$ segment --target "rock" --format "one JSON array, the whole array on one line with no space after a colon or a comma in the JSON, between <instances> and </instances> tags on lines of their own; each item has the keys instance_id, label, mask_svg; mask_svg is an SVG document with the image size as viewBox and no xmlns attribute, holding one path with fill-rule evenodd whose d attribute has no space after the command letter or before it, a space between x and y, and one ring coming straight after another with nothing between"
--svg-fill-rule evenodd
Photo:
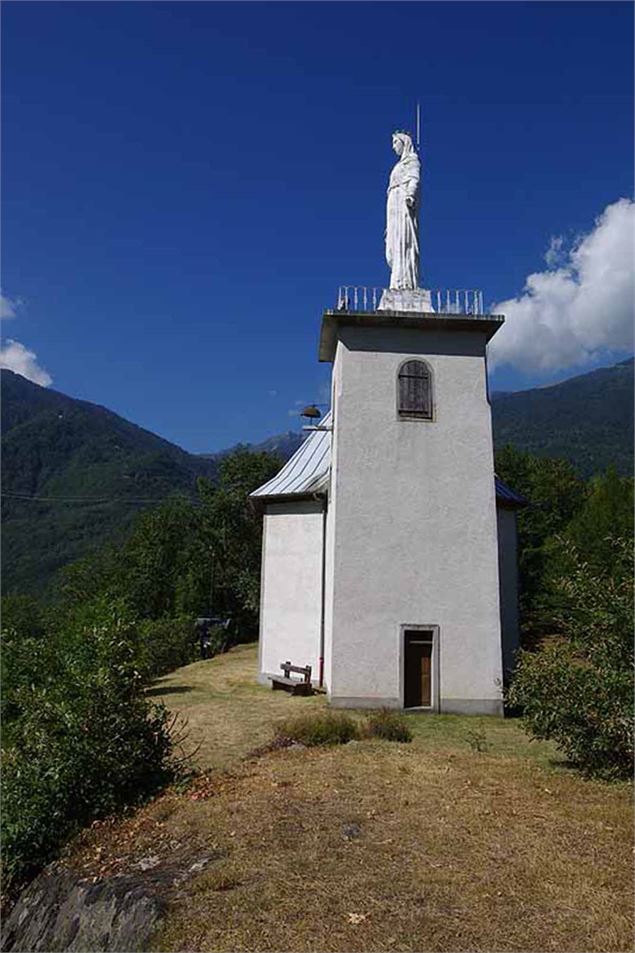
<instances>
[{"instance_id":1,"label":"rock","mask_svg":"<svg viewBox=\"0 0 635 953\"><path fill-rule=\"evenodd\" d=\"M153 855L141 859L139 862L134 865L134 867L143 871L151 869L156 866L160 863L160 859L157 855Z\"/></svg>"},{"instance_id":2,"label":"rock","mask_svg":"<svg viewBox=\"0 0 635 953\"><path fill-rule=\"evenodd\" d=\"M166 909L166 901L158 889L129 876L121 876L95 883L84 880L71 871L44 871L25 889L3 925L2 935L4 951L40 952L73 951L77 953L92 953L96 951L140 951L145 949L152 933L157 929Z\"/></svg>"},{"instance_id":3,"label":"rock","mask_svg":"<svg viewBox=\"0 0 635 953\"><path fill-rule=\"evenodd\" d=\"M361 836L362 832L361 826L355 822L349 822L342 825L342 832L345 838L350 840L359 838Z\"/></svg>"},{"instance_id":4,"label":"rock","mask_svg":"<svg viewBox=\"0 0 635 953\"><path fill-rule=\"evenodd\" d=\"M3 924L1 950L19 953L57 953L62 950L71 953L136 953L147 949L151 937L161 924L168 902L184 882L195 876L211 863L227 856L227 850L220 849L197 855L191 850L162 859L153 855L144 858L135 865L136 872L116 875L102 879L85 877L76 872L53 865L40 873L22 892Z\"/></svg>"}]
</instances>

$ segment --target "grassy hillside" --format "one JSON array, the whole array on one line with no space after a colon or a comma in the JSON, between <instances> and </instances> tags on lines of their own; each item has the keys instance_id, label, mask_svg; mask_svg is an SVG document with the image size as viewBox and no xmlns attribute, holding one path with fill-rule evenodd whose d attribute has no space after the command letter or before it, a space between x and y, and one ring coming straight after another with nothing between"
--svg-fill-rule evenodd
<instances>
[{"instance_id":1,"label":"grassy hillside","mask_svg":"<svg viewBox=\"0 0 635 953\"><path fill-rule=\"evenodd\" d=\"M215 475L215 462L198 458L103 408L38 386L7 370L2 370L3 571L4 592L37 590L59 567L123 532L137 510L174 493L192 494L198 475Z\"/></svg>"},{"instance_id":2,"label":"grassy hillside","mask_svg":"<svg viewBox=\"0 0 635 953\"><path fill-rule=\"evenodd\" d=\"M186 879L172 895L165 922L149 948L166 951L404 951L431 950L618 951L632 948L631 785L584 781L564 765L549 742L530 742L516 720L490 717L408 715L414 738L410 745L368 739L330 748L286 748L256 755L247 753L272 737L276 721L290 714L321 710L325 697L296 698L256 684L256 645L179 669L161 680L151 692L189 720L188 748L204 740L194 756L202 773L187 790L171 790L123 820L93 825L62 862L88 879L146 870L155 883L174 881L174 864L180 857Z\"/></svg>"}]
</instances>

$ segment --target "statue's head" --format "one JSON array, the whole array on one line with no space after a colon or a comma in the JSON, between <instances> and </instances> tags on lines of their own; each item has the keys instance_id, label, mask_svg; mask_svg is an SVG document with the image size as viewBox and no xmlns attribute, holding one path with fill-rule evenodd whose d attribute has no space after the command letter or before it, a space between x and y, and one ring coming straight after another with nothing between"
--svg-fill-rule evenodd
<instances>
[{"instance_id":1,"label":"statue's head","mask_svg":"<svg viewBox=\"0 0 635 953\"><path fill-rule=\"evenodd\" d=\"M414 151L414 147L411 134L405 131L397 130L392 134L392 143L393 149L398 156L407 155Z\"/></svg>"}]
</instances>

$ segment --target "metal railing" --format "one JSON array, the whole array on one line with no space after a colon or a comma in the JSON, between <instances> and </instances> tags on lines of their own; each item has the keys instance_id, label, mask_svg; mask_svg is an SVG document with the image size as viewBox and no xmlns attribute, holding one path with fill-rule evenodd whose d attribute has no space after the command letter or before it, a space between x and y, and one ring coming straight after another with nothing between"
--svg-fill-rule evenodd
<instances>
[{"instance_id":1,"label":"metal railing","mask_svg":"<svg viewBox=\"0 0 635 953\"><path fill-rule=\"evenodd\" d=\"M474 289L431 289L429 292L432 306L435 313L480 316L484 314L482 290ZM342 311L372 312L377 310L380 303L384 288L360 286L340 286L338 291L337 310Z\"/></svg>"},{"instance_id":2,"label":"metal railing","mask_svg":"<svg viewBox=\"0 0 635 953\"><path fill-rule=\"evenodd\" d=\"M337 310L364 311L376 311L380 302L383 293L385 289L381 287L349 286L340 286L338 292Z\"/></svg>"}]
</instances>

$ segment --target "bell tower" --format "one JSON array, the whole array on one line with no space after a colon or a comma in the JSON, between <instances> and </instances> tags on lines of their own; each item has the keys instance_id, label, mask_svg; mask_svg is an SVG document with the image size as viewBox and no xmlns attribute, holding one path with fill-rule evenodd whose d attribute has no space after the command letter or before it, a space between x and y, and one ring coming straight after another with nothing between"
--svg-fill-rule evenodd
<instances>
[{"instance_id":1,"label":"bell tower","mask_svg":"<svg viewBox=\"0 0 635 953\"><path fill-rule=\"evenodd\" d=\"M273 677L282 660L293 658L315 670L333 705L347 707L391 707L433 712L502 714L503 659L508 670L518 639L515 509L525 502L495 478L485 347L504 322L503 316L484 313L481 292L429 290L419 287L419 205L420 161L409 133L398 131L391 140L398 159L390 173L386 203L386 260L391 272L389 288L340 287L336 308L323 314L319 348L319 361L332 363L331 410L276 477L251 495L265 508L259 673L263 681Z\"/></svg>"},{"instance_id":2,"label":"bell tower","mask_svg":"<svg viewBox=\"0 0 635 953\"><path fill-rule=\"evenodd\" d=\"M486 344L504 321L499 315L339 309L323 315L319 358L332 363L332 457L327 517L325 583L325 676L333 705L411 707L435 711L492 714L502 712L500 684L502 678L496 507L491 418L486 376Z\"/></svg>"}]
</instances>

